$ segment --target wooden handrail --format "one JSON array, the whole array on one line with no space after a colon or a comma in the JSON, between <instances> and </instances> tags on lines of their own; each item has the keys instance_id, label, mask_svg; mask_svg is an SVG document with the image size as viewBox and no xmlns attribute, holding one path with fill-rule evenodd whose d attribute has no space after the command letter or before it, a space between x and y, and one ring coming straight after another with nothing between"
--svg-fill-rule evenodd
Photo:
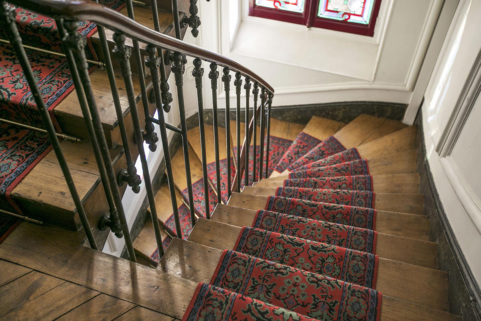
<instances>
[{"instance_id":1,"label":"wooden handrail","mask_svg":"<svg viewBox=\"0 0 481 321\"><path fill-rule=\"evenodd\" d=\"M72 20L88 20L104 26L110 28L120 31L129 37L145 43L154 45L169 50L175 51L189 56L198 57L210 62L214 62L235 72L239 72L248 77L253 81L257 82L269 92L274 94L274 89L263 79L249 69L234 61L221 55L215 53L162 34L148 28L136 22L113 10L94 3L81 0L9 0L8 2L20 7L28 9L46 16L53 17L57 19L64 18Z\"/></svg>"}]
</instances>

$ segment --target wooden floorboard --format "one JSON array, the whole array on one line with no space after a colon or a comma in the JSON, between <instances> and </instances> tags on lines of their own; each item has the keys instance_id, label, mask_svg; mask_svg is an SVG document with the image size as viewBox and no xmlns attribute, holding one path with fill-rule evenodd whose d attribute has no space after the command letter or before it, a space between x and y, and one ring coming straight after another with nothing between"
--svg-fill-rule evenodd
<instances>
[{"instance_id":1,"label":"wooden floorboard","mask_svg":"<svg viewBox=\"0 0 481 321\"><path fill-rule=\"evenodd\" d=\"M318 139L322 141L327 139L329 137L336 134L340 129L344 127L345 124L343 123L328 119L315 116L314 115L311 119L302 131L302 132Z\"/></svg>"},{"instance_id":2,"label":"wooden floorboard","mask_svg":"<svg viewBox=\"0 0 481 321\"><path fill-rule=\"evenodd\" d=\"M129 311L118 318L115 319L115 321L169 321L178 320L173 318L157 312L140 307L136 307Z\"/></svg>"},{"instance_id":3,"label":"wooden floorboard","mask_svg":"<svg viewBox=\"0 0 481 321\"><path fill-rule=\"evenodd\" d=\"M359 152L362 157L367 159L378 158L386 156L390 154L396 153L407 150L416 149L416 137L417 129L415 126L411 126L380 138L370 142L362 145L357 148Z\"/></svg>"},{"instance_id":4,"label":"wooden floorboard","mask_svg":"<svg viewBox=\"0 0 481 321\"><path fill-rule=\"evenodd\" d=\"M181 319L198 284L171 276L147 267L79 246L83 238L82 235L49 226L38 226L22 223L0 246L0 259L7 260L69 282L81 285L85 287L125 301Z\"/></svg>"},{"instance_id":5,"label":"wooden floorboard","mask_svg":"<svg viewBox=\"0 0 481 321\"><path fill-rule=\"evenodd\" d=\"M135 307L135 305L126 301L121 300L102 294L101 294L77 307L60 317L57 321L78 320L83 320L87 321L94 320L113 320L118 317L122 316L122 315Z\"/></svg>"},{"instance_id":6,"label":"wooden floorboard","mask_svg":"<svg viewBox=\"0 0 481 321\"><path fill-rule=\"evenodd\" d=\"M212 125L204 124L205 132L205 136L206 160L208 164L214 162L215 162L215 155L214 132L214 128ZM188 137L189 143L192 148L200 161L202 158L202 151L201 147L200 138L199 127L188 130ZM221 127L218 127L219 155L219 160L227 159L226 142L226 137L225 128Z\"/></svg>"},{"instance_id":7,"label":"wooden floorboard","mask_svg":"<svg viewBox=\"0 0 481 321\"><path fill-rule=\"evenodd\" d=\"M0 261L0 287L1 287L10 282L15 280L15 279L19 278L32 271L31 269L8 262L1 260Z\"/></svg>"}]
</instances>

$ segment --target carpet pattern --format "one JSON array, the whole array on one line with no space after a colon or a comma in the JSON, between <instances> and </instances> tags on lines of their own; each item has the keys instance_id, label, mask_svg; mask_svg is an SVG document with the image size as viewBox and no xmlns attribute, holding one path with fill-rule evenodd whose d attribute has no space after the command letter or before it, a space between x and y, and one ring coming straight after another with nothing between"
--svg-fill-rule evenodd
<instances>
[{"instance_id":1,"label":"carpet pattern","mask_svg":"<svg viewBox=\"0 0 481 321\"><path fill-rule=\"evenodd\" d=\"M327 157L312 163L309 163L295 169L298 171L301 170L310 169L316 167L323 167L328 166L360 160L361 156L356 148L352 148L336 154Z\"/></svg>"},{"instance_id":2,"label":"carpet pattern","mask_svg":"<svg viewBox=\"0 0 481 321\"><path fill-rule=\"evenodd\" d=\"M53 19L22 8L16 7L15 9L17 28L21 35L23 43L30 46L56 52L62 52L62 46L60 37L55 20ZM77 31L88 38L95 33L97 29L96 24L88 21L80 21ZM100 4L115 10L118 10L125 6L125 0L100 0ZM90 41L88 41L90 52L92 52L93 57L95 57ZM0 29L0 33L3 37L7 37L6 32Z\"/></svg>"},{"instance_id":3,"label":"carpet pattern","mask_svg":"<svg viewBox=\"0 0 481 321\"><path fill-rule=\"evenodd\" d=\"M196 182L192 184L192 188L194 203L194 210L196 214L202 217L206 217L206 209L204 187L204 179L202 178ZM208 184L209 205L210 213L211 215L216 205L217 197L215 193L212 188ZM184 189L181 193L186 204L190 204L189 203L188 189Z\"/></svg>"},{"instance_id":4,"label":"carpet pattern","mask_svg":"<svg viewBox=\"0 0 481 321\"><path fill-rule=\"evenodd\" d=\"M221 181L221 195L223 203L227 203L228 199L228 186L227 182L228 174L227 163L227 159L219 160L219 166ZM207 164L208 177L213 187L217 190L217 183L216 164L215 162ZM231 175L231 185L234 180L235 170L234 162L234 158L231 157L231 167L230 171ZM217 201L217 198L213 199Z\"/></svg>"},{"instance_id":5,"label":"carpet pattern","mask_svg":"<svg viewBox=\"0 0 481 321\"><path fill-rule=\"evenodd\" d=\"M0 87L0 117L6 119L26 124L37 127L44 127L41 117L37 110L37 106L20 64L13 49L10 45L1 45L0 50ZM63 59L59 57L38 52L39 51L26 50L38 86L44 102L51 115L53 115L53 110L74 88L67 62ZM58 125L54 120L54 125L59 129Z\"/></svg>"},{"instance_id":6,"label":"carpet pattern","mask_svg":"<svg viewBox=\"0 0 481 321\"><path fill-rule=\"evenodd\" d=\"M289 179L315 178L324 177L347 176L365 175L369 175L369 171L368 162L364 160L351 161L353 162L339 164L330 166L322 167L300 171L294 171L289 174Z\"/></svg>"},{"instance_id":7,"label":"carpet pattern","mask_svg":"<svg viewBox=\"0 0 481 321\"><path fill-rule=\"evenodd\" d=\"M301 157L291 164L288 168L291 171L306 164L317 161L324 158L341 152L347 149L334 137L332 136L327 139L315 147L311 149Z\"/></svg>"},{"instance_id":8,"label":"carpet pattern","mask_svg":"<svg viewBox=\"0 0 481 321\"><path fill-rule=\"evenodd\" d=\"M280 197L269 197L266 206L265 210L303 217L316 220L319 220L356 227L375 230L376 210L372 209L334 204L324 203L319 203L310 201L295 199Z\"/></svg>"},{"instance_id":9,"label":"carpet pattern","mask_svg":"<svg viewBox=\"0 0 481 321\"><path fill-rule=\"evenodd\" d=\"M321 140L318 139L303 132L301 132L296 138L294 142L290 146L283 156L279 161L275 167L275 170L281 173L285 171L288 167L314 147L321 143Z\"/></svg>"},{"instance_id":10,"label":"carpet pattern","mask_svg":"<svg viewBox=\"0 0 481 321\"><path fill-rule=\"evenodd\" d=\"M276 137L274 136L270 136L270 149L268 167L268 176L270 176L274 170L276 166L285 154L293 142L293 141ZM253 177L254 151L253 146L250 146L249 153L249 184L253 184ZM257 160L257 165L256 167L257 179L260 180L260 149L258 145L256 150ZM241 183L241 187L245 187L244 186L245 179L243 174ZM233 149L235 157L237 156L237 147L234 147ZM263 175L265 175L265 159L265 155L264 158Z\"/></svg>"},{"instance_id":11,"label":"carpet pattern","mask_svg":"<svg viewBox=\"0 0 481 321\"><path fill-rule=\"evenodd\" d=\"M316 220L312 220L307 218L268 211L258 211L251 227L253 227L286 235L293 236L313 241L325 243L342 247L375 254L376 243L377 239L377 232L367 229L357 228L346 225L338 224Z\"/></svg>"},{"instance_id":12,"label":"carpet pattern","mask_svg":"<svg viewBox=\"0 0 481 321\"><path fill-rule=\"evenodd\" d=\"M284 180L284 187L294 187L316 189L324 189L347 190L369 191L373 191L373 181L371 176L367 175L360 175L356 176L324 177L319 178L297 179Z\"/></svg>"},{"instance_id":13,"label":"carpet pattern","mask_svg":"<svg viewBox=\"0 0 481 321\"><path fill-rule=\"evenodd\" d=\"M369 253L357 251L323 243L316 242L255 228L244 227L241 232L237 240L234 250L245 254L308 271L320 274L366 287L375 288L377 274L378 256Z\"/></svg>"},{"instance_id":14,"label":"carpet pattern","mask_svg":"<svg viewBox=\"0 0 481 321\"><path fill-rule=\"evenodd\" d=\"M12 212L22 213L22 211L16 203L11 199L10 194L14 188L30 171L50 150L51 148L47 135L39 132L31 131L16 126L0 123L0 208Z\"/></svg>"},{"instance_id":15,"label":"carpet pattern","mask_svg":"<svg viewBox=\"0 0 481 321\"><path fill-rule=\"evenodd\" d=\"M380 314L381 294L374 290L298 269L257 258L240 253L226 250L222 255L212 279L211 284L249 297L254 299L268 303L320 320L378 320Z\"/></svg>"},{"instance_id":16,"label":"carpet pattern","mask_svg":"<svg viewBox=\"0 0 481 321\"><path fill-rule=\"evenodd\" d=\"M256 320L277 320L294 321L315 320L285 309L265 303L261 301L252 299L246 296L218 287L200 282L183 317L182 321L206 321L221 320L225 321Z\"/></svg>"},{"instance_id":17,"label":"carpet pattern","mask_svg":"<svg viewBox=\"0 0 481 321\"><path fill-rule=\"evenodd\" d=\"M335 204L352 206L361 207L374 208L375 195L373 192L365 191L336 190L326 189L318 189L300 188L287 187L283 188L278 188L276 191L275 196L298 199L326 203L335 203Z\"/></svg>"},{"instance_id":18,"label":"carpet pattern","mask_svg":"<svg viewBox=\"0 0 481 321\"><path fill-rule=\"evenodd\" d=\"M189 236L192 230L190 211L188 207L183 203L178 210L182 232L183 239L187 239ZM173 214L164 222L168 227L175 232L177 232L175 225L175 222ZM150 259L155 262L160 262L161 257L157 248L151 255ZM163 242L164 249L167 249L173 239L167 235Z\"/></svg>"}]
</instances>

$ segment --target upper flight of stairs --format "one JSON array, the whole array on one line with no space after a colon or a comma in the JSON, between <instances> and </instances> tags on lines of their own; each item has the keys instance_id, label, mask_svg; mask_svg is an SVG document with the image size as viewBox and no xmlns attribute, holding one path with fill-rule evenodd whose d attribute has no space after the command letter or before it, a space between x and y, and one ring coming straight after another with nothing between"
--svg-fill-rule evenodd
<instances>
[{"instance_id":1,"label":"upper flight of stairs","mask_svg":"<svg viewBox=\"0 0 481 321\"><path fill-rule=\"evenodd\" d=\"M100 231L97 227L100 217L109 211L93 152L89 142L88 132L85 125L75 89L74 89L52 110L61 132L82 140L75 142L64 140L60 142L65 155L81 200L88 214L90 223L97 241L102 246L109 231ZM81 225L63 175L54 152L50 150L10 193L10 197L21 209L24 215L51 224L74 230L80 229ZM118 66L114 66L116 70L116 79L130 150L123 150L119 125L111 92L107 70L99 67L91 69L90 78L102 125L111 156L112 163L116 174L126 167L125 151L135 160L138 155L125 85ZM174 37L173 16L171 12L171 1L158 1L160 26L161 32ZM136 21L153 29L152 11L148 2L141 6L138 2L134 8ZM142 129L145 124L144 114L141 99L139 82L137 78L134 59L130 61L133 69L134 90L137 98L137 107ZM97 31L90 38L100 61L103 61L98 33ZM190 3L182 0L178 2L182 17L188 10ZM53 57L61 63L65 63L65 58L51 53L37 52L38 55ZM155 104L148 102L149 112L152 116L155 111ZM113 49L112 32L107 32L109 46ZM126 188L125 183L118 187L122 196ZM147 76L147 92L151 93L151 86ZM127 16L127 10L124 6L119 12ZM26 38L24 44L34 46ZM182 37L188 28L181 28ZM28 53L36 54L35 50L29 49ZM170 67L165 71L170 75ZM31 61L33 68L36 61ZM37 113L34 108L31 113ZM1 33L0 38L6 35ZM54 52L60 51L57 47ZM1 46L7 45L1 42Z\"/></svg>"}]
</instances>

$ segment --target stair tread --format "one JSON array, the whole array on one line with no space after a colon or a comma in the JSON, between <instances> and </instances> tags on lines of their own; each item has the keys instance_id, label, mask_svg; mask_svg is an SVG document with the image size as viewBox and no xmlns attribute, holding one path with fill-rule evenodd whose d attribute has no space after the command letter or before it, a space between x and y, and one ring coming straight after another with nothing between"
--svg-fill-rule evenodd
<instances>
[{"instance_id":1,"label":"stair tread","mask_svg":"<svg viewBox=\"0 0 481 321\"><path fill-rule=\"evenodd\" d=\"M368 143L362 145L357 148L361 156L368 159L375 158L379 158L394 153L400 152L404 150L410 150L416 148L416 137L417 129L415 126L411 126L382 137Z\"/></svg>"},{"instance_id":2,"label":"stair tread","mask_svg":"<svg viewBox=\"0 0 481 321\"><path fill-rule=\"evenodd\" d=\"M403 129L407 127L408 126L399 121L387 119L385 119L385 120L381 126L380 126L365 139L361 144L361 146L390 134L398 131Z\"/></svg>"},{"instance_id":3,"label":"stair tread","mask_svg":"<svg viewBox=\"0 0 481 321\"><path fill-rule=\"evenodd\" d=\"M429 222L427 218L419 215L396 213L389 213L377 212L376 232L387 234L428 241ZM219 204L216 208L212 216L212 220L217 221L236 226L247 226L251 225L258 210L245 209L245 208Z\"/></svg>"},{"instance_id":4,"label":"stair tread","mask_svg":"<svg viewBox=\"0 0 481 321\"><path fill-rule=\"evenodd\" d=\"M151 7L135 6L134 9L135 21L144 26L154 31L154 25L152 11ZM170 36L175 36L175 31L172 27L174 20L172 13L158 10L159 24L160 28L160 32ZM109 42L113 42L113 36L114 32L110 29L105 29L106 37ZM92 37L92 41L101 42L97 31ZM118 11L122 14L128 18L128 12L126 7ZM126 43L128 46L132 46L132 41L130 38L126 38ZM140 48L143 49L147 46L143 43L139 43Z\"/></svg>"},{"instance_id":5,"label":"stair tread","mask_svg":"<svg viewBox=\"0 0 481 321\"><path fill-rule=\"evenodd\" d=\"M333 135L344 127L346 124L325 118L313 116L305 127L302 132L323 141L324 140Z\"/></svg>"},{"instance_id":6,"label":"stair tread","mask_svg":"<svg viewBox=\"0 0 481 321\"><path fill-rule=\"evenodd\" d=\"M158 269L175 276L187 279L194 282L200 282L209 283L214 273L219 260L222 254L222 250L216 249L193 242L187 241L183 241L176 239L172 243L167 252L159 264ZM457 316L441 310L427 306L424 304L418 304L410 301L389 296L383 293L383 298L381 314L381 320L417 320L421 321L440 320L456 320Z\"/></svg>"},{"instance_id":7,"label":"stair tread","mask_svg":"<svg viewBox=\"0 0 481 321\"><path fill-rule=\"evenodd\" d=\"M379 265L376 289L386 295L421 303L427 304L445 311L448 307L447 289L448 285L446 272L415 265L391 260L389 259L379 258ZM229 249L233 249L241 228L234 226L201 219L197 223L188 239L189 241L220 250ZM206 261L206 258L200 261Z\"/></svg>"},{"instance_id":8,"label":"stair tread","mask_svg":"<svg viewBox=\"0 0 481 321\"><path fill-rule=\"evenodd\" d=\"M424 197L422 194L388 193L376 193L375 195L374 208L380 211L387 211L407 213L418 214L422 214L424 203ZM248 186L244 188L243 193L259 196L276 196L277 187ZM328 192L331 190L317 190Z\"/></svg>"},{"instance_id":9,"label":"stair tread","mask_svg":"<svg viewBox=\"0 0 481 321\"><path fill-rule=\"evenodd\" d=\"M52 149L12 191L11 196L29 213L33 216L45 219L49 222L58 221L58 225L64 223L74 228L72 217L75 221L76 209L55 154ZM94 155L89 143L83 142L77 142L61 141L60 143L69 167L80 198L91 220L96 222L94 218L99 218L108 209ZM111 151L112 162L116 173L126 165L119 148ZM119 188L122 194L125 189L125 184Z\"/></svg>"},{"instance_id":10,"label":"stair tread","mask_svg":"<svg viewBox=\"0 0 481 321\"><path fill-rule=\"evenodd\" d=\"M215 162L214 133L214 126L206 124L204 125L205 131L205 138L206 158L207 164ZM199 160L202 159L202 150L201 148L199 128L197 126L196 128L190 129L187 134L189 143L192 148L197 156ZM219 149L219 160L227 159L226 142L226 132L224 127L218 127Z\"/></svg>"},{"instance_id":11,"label":"stair tread","mask_svg":"<svg viewBox=\"0 0 481 321\"><path fill-rule=\"evenodd\" d=\"M180 148L172 158L172 170L174 178L174 182L176 186L180 192L184 191L188 187L187 180L183 150ZM203 178L202 162L198 158L194 150L189 145L189 159L191 174L191 178L192 184Z\"/></svg>"},{"instance_id":12,"label":"stair tread","mask_svg":"<svg viewBox=\"0 0 481 321\"><path fill-rule=\"evenodd\" d=\"M415 193L419 190L420 178L419 173L408 173L406 174L385 174L372 176L374 192L385 193ZM255 184L255 186L270 187L282 187L286 176L279 176L276 177L265 179Z\"/></svg>"},{"instance_id":13,"label":"stair tread","mask_svg":"<svg viewBox=\"0 0 481 321\"><path fill-rule=\"evenodd\" d=\"M337 132L334 135L344 147L349 148L356 147L360 145L367 139L372 135L376 135L376 131L381 128L386 119L372 116L365 114L361 114L348 124L342 128Z\"/></svg>"},{"instance_id":14,"label":"stair tread","mask_svg":"<svg viewBox=\"0 0 481 321\"><path fill-rule=\"evenodd\" d=\"M392 235L383 233L381 224L380 231L377 227L376 230L380 235L378 238L377 252L382 256L386 258L398 260L409 263L432 268L437 268L437 244L423 240L412 239L401 236ZM244 202L238 202L234 194L233 196L234 204L228 206L231 206L253 210L253 212L248 213L244 213L245 218L242 221L243 225L232 224L238 227L248 226L252 226L256 211L265 209L255 205L256 200L248 199ZM216 210L213 215L215 221L222 223L230 223L230 220L218 215L218 211ZM384 216L391 215L391 213L385 212L378 212L378 215ZM253 206L246 206L247 203ZM413 249L417 249L419 251L413 251Z\"/></svg>"},{"instance_id":15,"label":"stair tread","mask_svg":"<svg viewBox=\"0 0 481 321\"><path fill-rule=\"evenodd\" d=\"M141 231L134 241L134 249L147 260L150 261L151 256L157 249L157 244L152 221L149 216ZM160 188L155 195L155 202L158 219L165 223L173 213L173 211L169 188L166 181ZM182 197L178 191L176 191L176 197L177 205L181 206L184 201ZM168 235L161 229L161 235L163 240Z\"/></svg>"}]
</instances>

